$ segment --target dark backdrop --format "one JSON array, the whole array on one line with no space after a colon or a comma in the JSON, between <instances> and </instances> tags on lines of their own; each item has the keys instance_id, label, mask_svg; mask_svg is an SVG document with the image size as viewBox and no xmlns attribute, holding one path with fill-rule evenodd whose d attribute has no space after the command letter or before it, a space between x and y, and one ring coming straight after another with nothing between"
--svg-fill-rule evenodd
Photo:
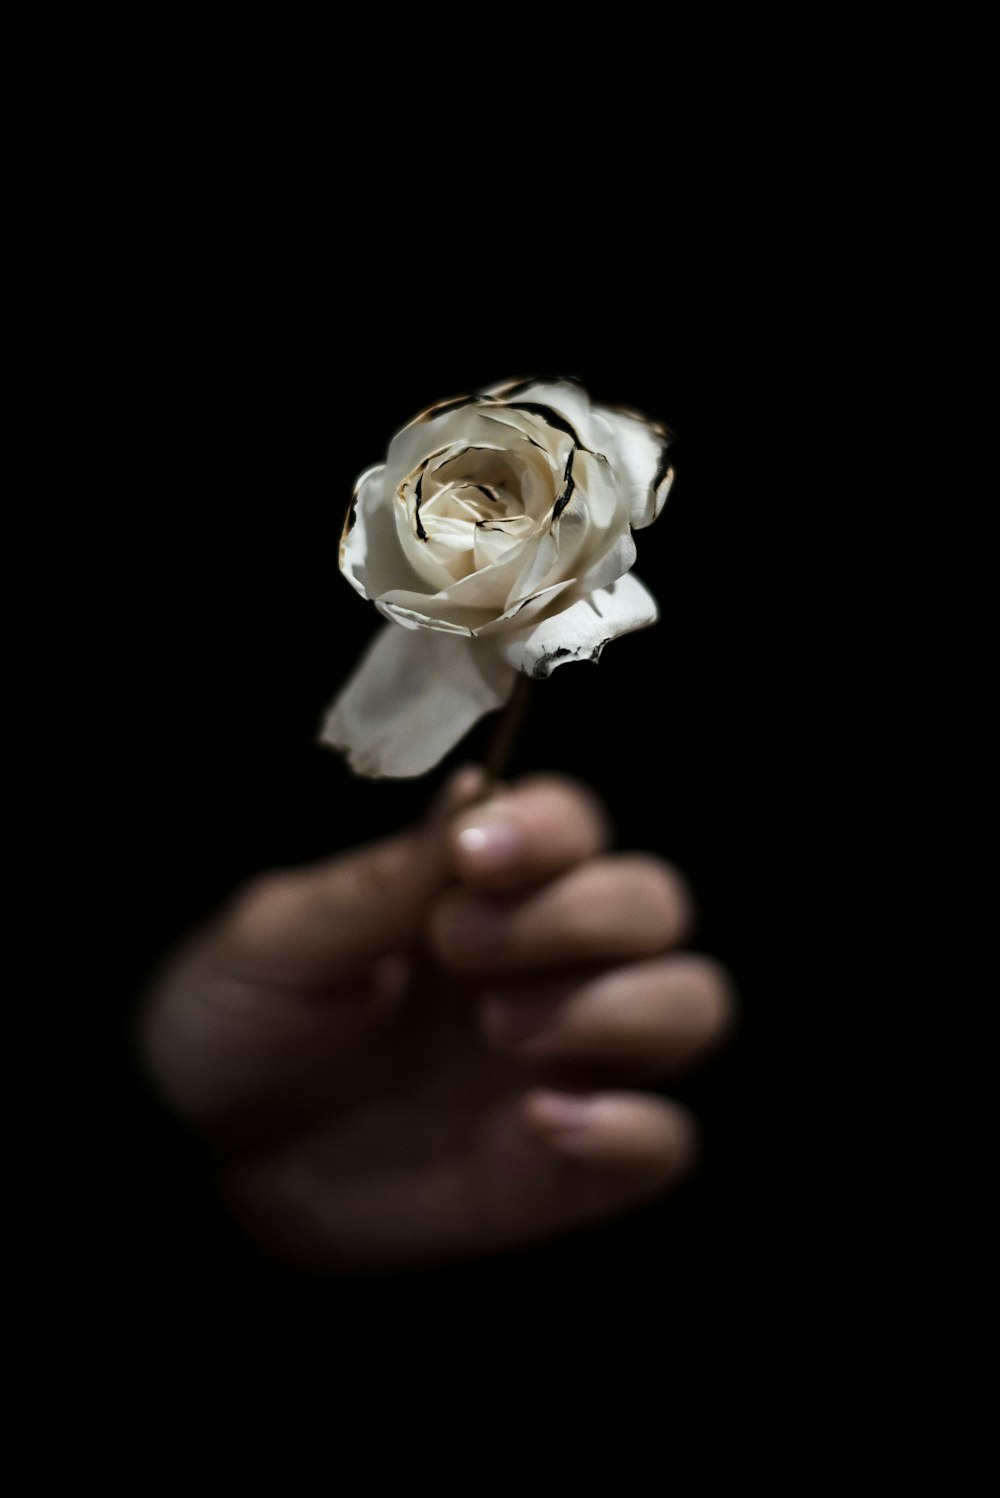
<instances>
[{"instance_id":1,"label":"dark backdrop","mask_svg":"<svg viewBox=\"0 0 1000 1498\"><path fill-rule=\"evenodd\" d=\"M86 1297L151 1318L165 1307L253 1306L255 1315L332 1317L341 1328L417 1301L456 1319L471 1305L561 1305L593 1317L636 1292L661 1327L716 1302L788 1324L843 1302L873 1271L861 1110L866 1064L858 1014L873 1002L862 968L870 932L861 891L876 851L866 790L872 756L858 493L849 454L871 362L857 301L865 276L852 213L802 203L788 182L683 214L645 184L564 179L555 198L538 186L524 199L484 174L458 188L385 168L358 182L338 181L332 207L227 194L224 180L103 183L66 260L74 329L66 367L73 450L81 480L70 530L75 578L71 719L80 930L70 1030L80 1090L67 1167L80 1201L60 1243ZM127 1025L139 988L161 951L251 871L344 848L417 815L448 765L483 748L483 728L430 778L402 783L357 781L313 739L320 714L380 621L337 573L337 539L355 473L381 456L389 433L426 403L492 380L535 372L576 374L596 399L623 400L674 427L677 482L660 521L640 536L636 572L661 602L660 624L609 646L598 668L568 667L537 688L512 770L547 767L587 778L610 804L622 846L648 846L679 862L695 885L703 916L697 944L728 962L742 989L742 1028L721 1056L670 1090L696 1109L706 1132L702 1171L673 1197L556 1243L470 1265L377 1280L300 1284L262 1265L218 1210L198 1147L157 1107L131 1061Z\"/></svg>"}]
</instances>

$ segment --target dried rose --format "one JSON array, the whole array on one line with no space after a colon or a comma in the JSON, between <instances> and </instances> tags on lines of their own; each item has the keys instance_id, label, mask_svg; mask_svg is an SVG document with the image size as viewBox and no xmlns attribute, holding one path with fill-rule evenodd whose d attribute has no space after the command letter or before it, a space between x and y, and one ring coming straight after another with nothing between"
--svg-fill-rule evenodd
<instances>
[{"instance_id":1,"label":"dried rose","mask_svg":"<svg viewBox=\"0 0 1000 1498\"><path fill-rule=\"evenodd\" d=\"M632 410L593 404L576 381L531 379L500 384L431 406L392 436L385 461L363 471L356 483L341 543L340 567L354 588L388 619L326 713L320 741L345 752L354 771L372 777L410 777L431 769L483 715L502 706L510 696L519 672L541 679L569 660L597 660L608 641L657 621L657 601L630 571L637 553L631 531L649 525L659 514L674 476L668 458L670 431Z\"/></svg>"}]
</instances>

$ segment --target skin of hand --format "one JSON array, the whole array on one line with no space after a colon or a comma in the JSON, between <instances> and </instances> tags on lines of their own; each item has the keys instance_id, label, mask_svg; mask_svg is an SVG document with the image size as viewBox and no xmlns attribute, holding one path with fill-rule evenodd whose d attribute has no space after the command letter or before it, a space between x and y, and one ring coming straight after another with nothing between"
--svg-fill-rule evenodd
<instances>
[{"instance_id":1,"label":"skin of hand","mask_svg":"<svg viewBox=\"0 0 1000 1498\"><path fill-rule=\"evenodd\" d=\"M383 1271L453 1261L518 1247L615 1215L670 1188L690 1171L697 1157L697 1128L689 1112L649 1088L701 1059L725 1037L733 1021L735 992L726 971L710 957L677 950L693 926L693 899L679 871L650 853L611 852L608 815L588 788L563 776L535 775L483 796L484 773L474 765L455 772L421 824L318 863L257 875L167 959L139 1006L137 1039L143 1062L164 1099L212 1147L220 1192L230 1212L269 1258L297 1272Z\"/></svg>"}]
</instances>

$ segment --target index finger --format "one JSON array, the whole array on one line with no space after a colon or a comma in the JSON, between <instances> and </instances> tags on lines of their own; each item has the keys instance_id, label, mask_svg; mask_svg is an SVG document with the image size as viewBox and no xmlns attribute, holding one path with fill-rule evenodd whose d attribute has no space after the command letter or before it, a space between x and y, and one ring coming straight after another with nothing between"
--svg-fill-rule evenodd
<instances>
[{"instance_id":1,"label":"index finger","mask_svg":"<svg viewBox=\"0 0 1000 1498\"><path fill-rule=\"evenodd\" d=\"M464 810L454 819L447 838L455 871L462 882L482 891L507 891L552 877L608 848L612 835L611 822L602 802L586 785L566 776L539 773L496 791L491 797Z\"/></svg>"}]
</instances>

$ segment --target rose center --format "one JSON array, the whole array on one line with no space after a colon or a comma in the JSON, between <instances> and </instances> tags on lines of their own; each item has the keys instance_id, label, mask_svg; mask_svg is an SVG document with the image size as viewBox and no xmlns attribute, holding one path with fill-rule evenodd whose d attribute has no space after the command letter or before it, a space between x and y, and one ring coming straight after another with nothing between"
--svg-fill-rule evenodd
<instances>
[{"instance_id":1,"label":"rose center","mask_svg":"<svg viewBox=\"0 0 1000 1498\"><path fill-rule=\"evenodd\" d=\"M404 489L412 531L433 560L456 581L496 562L536 530L539 518L530 512L545 505L535 475L515 472L505 453L479 449L452 454L433 464L429 464Z\"/></svg>"}]
</instances>

